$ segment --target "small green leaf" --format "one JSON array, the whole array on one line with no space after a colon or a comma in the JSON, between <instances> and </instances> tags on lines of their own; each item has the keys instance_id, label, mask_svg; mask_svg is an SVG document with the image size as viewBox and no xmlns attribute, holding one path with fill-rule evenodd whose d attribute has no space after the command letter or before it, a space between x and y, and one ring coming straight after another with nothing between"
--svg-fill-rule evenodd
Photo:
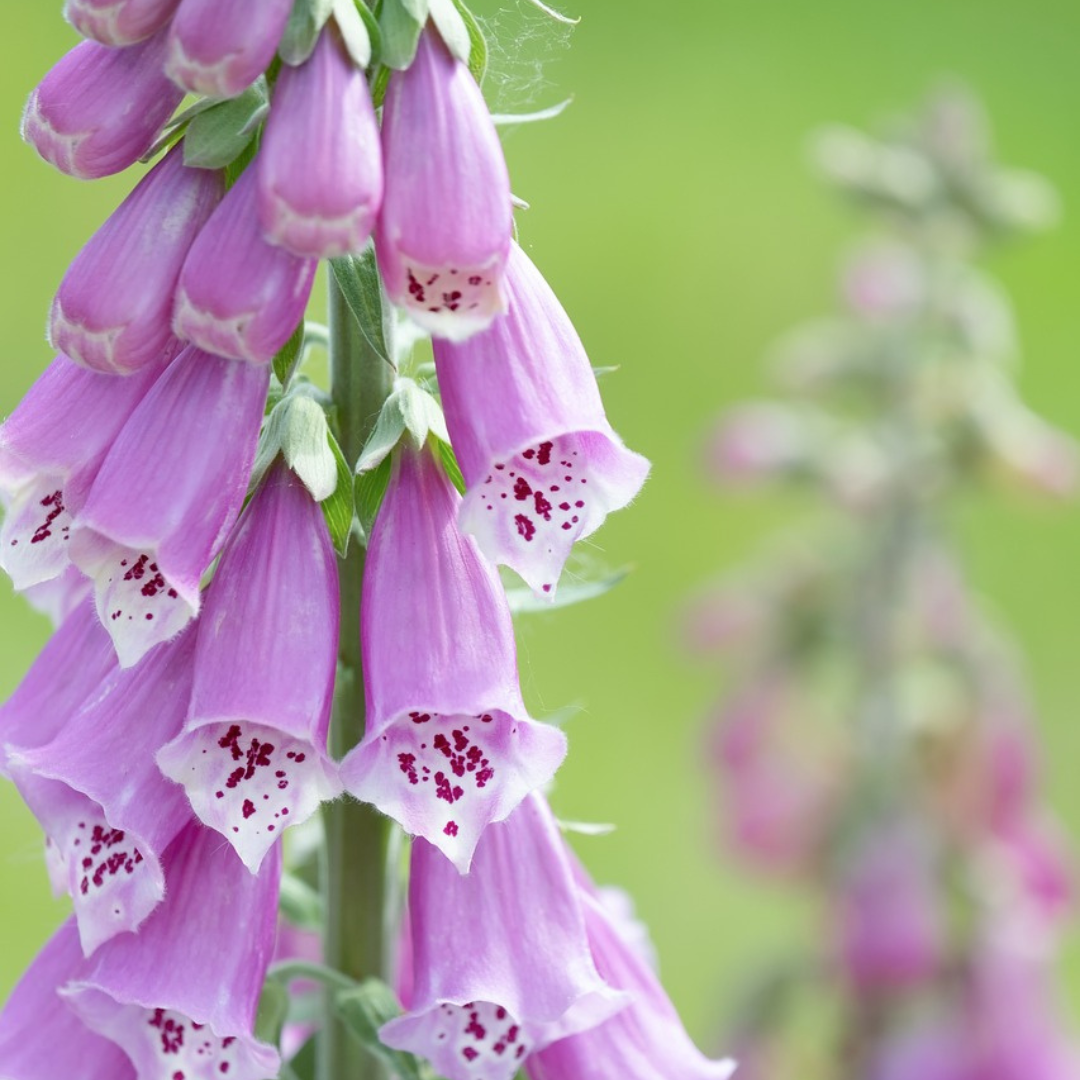
<instances>
[{"instance_id":1,"label":"small green leaf","mask_svg":"<svg viewBox=\"0 0 1080 1080\"><path fill-rule=\"evenodd\" d=\"M453 56L464 63L469 64L472 43L467 24L454 0L430 0L430 16L448 49Z\"/></svg>"},{"instance_id":2,"label":"small green leaf","mask_svg":"<svg viewBox=\"0 0 1080 1080\"><path fill-rule=\"evenodd\" d=\"M470 48L468 64L471 73L478 84L482 84L486 72L488 60L488 49L486 40L478 22L463 0L453 0L453 1L465 23L470 41Z\"/></svg>"},{"instance_id":3,"label":"small green leaf","mask_svg":"<svg viewBox=\"0 0 1080 1080\"><path fill-rule=\"evenodd\" d=\"M437 437L435 441L439 458L448 477L461 495L465 495L466 485L450 442Z\"/></svg>"},{"instance_id":4,"label":"small green leaf","mask_svg":"<svg viewBox=\"0 0 1080 1080\"><path fill-rule=\"evenodd\" d=\"M227 165L225 170L226 188L231 188L254 159L258 149L259 141L257 136L251 140L238 157Z\"/></svg>"},{"instance_id":5,"label":"small green leaf","mask_svg":"<svg viewBox=\"0 0 1080 1080\"><path fill-rule=\"evenodd\" d=\"M357 475L355 483L355 498L357 514L365 537L369 536L389 482L392 465L391 458L387 456L375 468Z\"/></svg>"},{"instance_id":6,"label":"small green leaf","mask_svg":"<svg viewBox=\"0 0 1080 1080\"><path fill-rule=\"evenodd\" d=\"M321 894L297 876L286 872L282 874L279 901L279 905L282 916L292 925L305 930L320 930L323 924L324 908Z\"/></svg>"},{"instance_id":7,"label":"small green leaf","mask_svg":"<svg viewBox=\"0 0 1080 1080\"><path fill-rule=\"evenodd\" d=\"M346 557L355 514L353 473L335 437L327 430L328 444L335 460L336 472L336 485L332 494L321 503L324 514L335 550L341 558Z\"/></svg>"},{"instance_id":8,"label":"small green leaf","mask_svg":"<svg viewBox=\"0 0 1080 1080\"><path fill-rule=\"evenodd\" d=\"M401 1013L396 997L387 985L376 979L368 979L354 989L343 991L335 995L335 1009L342 1022L354 1037L370 1052L385 1062L401 1080L428 1080L431 1074L414 1055L388 1048L378 1039L378 1031L381 1026Z\"/></svg>"},{"instance_id":9,"label":"small green leaf","mask_svg":"<svg viewBox=\"0 0 1080 1080\"><path fill-rule=\"evenodd\" d=\"M409 67L414 58L423 23L412 15L405 5L405 0L385 0L379 22L381 41L381 58L383 63L392 69L403 70Z\"/></svg>"},{"instance_id":10,"label":"small green leaf","mask_svg":"<svg viewBox=\"0 0 1080 1080\"><path fill-rule=\"evenodd\" d=\"M280 440L281 450L286 462L303 482L316 502L327 502L337 489L339 471L325 412L320 404L305 394L291 394L285 398L281 407L283 411Z\"/></svg>"},{"instance_id":11,"label":"small green leaf","mask_svg":"<svg viewBox=\"0 0 1080 1080\"><path fill-rule=\"evenodd\" d=\"M272 364L272 369L283 388L288 386L289 381L295 370L300 358L305 336L305 325L302 319L286 343L273 359Z\"/></svg>"},{"instance_id":12,"label":"small green leaf","mask_svg":"<svg viewBox=\"0 0 1080 1080\"><path fill-rule=\"evenodd\" d=\"M355 64L362 70L367 69L372 57L372 41L368 32L367 23L362 17L354 0L333 0L333 14L347 52Z\"/></svg>"},{"instance_id":13,"label":"small green leaf","mask_svg":"<svg viewBox=\"0 0 1080 1080\"><path fill-rule=\"evenodd\" d=\"M384 403L376 422L375 426L362 451L356 467L357 474L363 474L375 468L385 460L406 430L406 425L399 395L392 393Z\"/></svg>"},{"instance_id":14,"label":"small green leaf","mask_svg":"<svg viewBox=\"0 0 1080 1080\"><path fill-rule=\"evenodd\" d=\"M431 0L398 0L412 18L422 25L427 21L431 5Z\"/></svg>"},{"instance_id":15,"label":"small green leaf","mask_svg":"<svg viewBox=\"0 0 1080 1080\"><path fill-rule=\"evenodd\" d=\"M265 79L261 78L236 97L219 103L199 113L189 122L184 138L184 164L190 167L211 169L224 167L235 161L247 148L254 138L258 127L269 111L269 97Z\"/></svg>"},{"instance_id":16,"label":"small green leaf","mask_svg":"<svg viewBox=\"0 0 1080 1080\"><path fill-rule=\"evenodd\" d=\"M307 60L313 52L321 30L329 18L333 9L333 0L294 0L294 4L279 45L278 52L283 62L290 66L298 66Z\"/></svg>"},{"instance_id":17,"label":"small green leaf","mask_svg":"<svg viewBox=\"0 0 1080 1080\"><path fill-rule=\"evenodd\" d=\"M262 1041L277 1046L288 1012L290 998L286 986L276 979L270 978L264 982L259 1001L255 1029L256 1037Z\"/></svg>"},{"instance_id":18,"label":"small green leaf","mask_svg":"<svg viewBox=\"0 0 1080 1080\"><path fill-rule=\"evenodd\" d=\"M373 350L387 362L391 363L392 354L387 342L391 336L388 326L387 306L383 302L382 290L373 248L370 244L359 256L345 255L330 260L331 269L348 306L368 343Z\"/></svg>"},{"instance_id":19,"label":"small green leaf","mask_svg":"<svg viewBox=\"0 0 1080 1080\"><path fill-rule=\"evenodd\" d=\"M516 615L550 611L556 609L569 606L601 596L620 584L629 574L631 568L627 567L600 579L573 581L560 585L552 599L538 599L528 587L507 589L507 598L512 614Z\"/></svg>"}]
</instances>

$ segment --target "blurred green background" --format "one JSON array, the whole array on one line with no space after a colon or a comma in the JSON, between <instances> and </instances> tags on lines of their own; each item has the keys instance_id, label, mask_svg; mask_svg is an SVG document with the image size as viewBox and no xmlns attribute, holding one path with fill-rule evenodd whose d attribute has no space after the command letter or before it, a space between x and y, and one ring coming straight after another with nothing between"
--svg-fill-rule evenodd
<instances>
[{"instance_id":1,"label":"blurred green background","mask_svg":"<svg viewBox=\"0 0 1080 1080\"><path fill-rule=\"evenodd\" d=\"M768 389L761 359L773 339L798 321L831 309L836 256L857 225L815 182L804 160L807 133L828 120L864 125L914 104L944 75L959 76L981 94L992 116L1003 160L1047 173L1064 196L1064 227L998 259L992 268L1015 298L1025 361L1021 385L1030 404L1067 430L1080 434L1080 62L1080 4L1066 0L908 0L904 4L840 0L699 0L658 4L635 0L575 0L582 23L571 35L500 0L484 0L505 36L487 87L497 109L546 106L572 93L575 102L558 121L510 131L506 144L516 193L532 204L518 216L521 240L560 295L598 365L621 365L603 384L610 418L629 443L655 462L645 493L594 537L594 552L612 565L636 564L630 580L604 599L525 621L519 632L522 678L530 706L540 716L572 703L583 708L570 725L571 753L552 798L563 818L616 823L613 835L576 841L597 879L627 886L655 934L667 986L700 1044L713 1046L745 974L794 935L811 932L813 913L777 887L748 880L720 856L702 749L704 718L723 687L721 675L692 664L679 649L678 610L698 586L749 557L774 530L798 519L800 507L786 498L721 496L707 488L699 469L700 446L718 409ZM77 249L132 184L129 176L86 185L52 172L17 140L19 109L33 85L75 38L54 2L0 7L0 116L2 268L0 315L7 357L0 376L0 410L7 413L50 358L42 329L52 292ZM1080 720L1075 716L1080 674L1075 655L1080 637L1080 508L982 497L963 509L962 522L973 578L1024 645L1047 742L1047 773L1052 802L1080 839ZM36 826L9 784L0 793L0 1000L67 909L49 898ZM0 692L9 693L47 636L48 625L25 609L6 583L0 586ZM1072 940L1067 955L1072 1000L1080 1004L1080 949Z\"/></svg>"}]
</instances>

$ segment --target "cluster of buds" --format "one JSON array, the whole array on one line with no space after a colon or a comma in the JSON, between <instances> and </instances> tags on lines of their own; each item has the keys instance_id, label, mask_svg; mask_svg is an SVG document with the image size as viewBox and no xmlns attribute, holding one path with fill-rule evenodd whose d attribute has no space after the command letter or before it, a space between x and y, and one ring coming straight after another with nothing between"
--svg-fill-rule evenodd
<instances>
[{"instance_id":1,"label":"cluster of buds","mask_svg":"<svg viewBox=\"0 0 1080 1080\"><path fill-rule=\"evenodd\" d=\"M483 45L475 19L455 0L385 0L373 10L355 0L67 0L66 16L87 37L51 70L28 100L22 134L46 160L73 177L98 178L164 154L72 262L52 303L48 337L59 354L0 429L1 566L58 624L54 635L0 714L0 771L14 782L44 829L49 879L75 910L24 976L0 1016L2 1080L50 1080L69 1075L145 1080L253 1080L306 1075L307 1038L330 1018L255 1024L259 1006L303 973L340 990L337 1015L362 1002L357 1038L391 1062L424 1057L448 1080L619 1080L726 1079L732 1063L705 1059L690 1041L629 927L573 857L541 793L567 753L564 733L529 717L521 697L510 608L497 565L510 567L549 605L571 549L641 489L649 463L625 447L606 419L592 368L567 314L513 237L513 205L505 159L474 70ZM414 839L394 972L344 973L319 965L318 918L282 923L308 885L283 873L282 835L343 793L372 805ZM303 320L317 266L324 257L348 325L329 332ZM332 755L327 747L335 701L352 700L362 673L366 720L360 741ZM353 976L392 974L404 1014L369 1022L379 990ZM309 350L329 342L334 383L327 394L298 371ZM341 575L356 568L356 546L364 545L360 611L343 609ZM423 333L433 336L434 372L403 374ZM363 663L350 666L342 645L359 619ZM352 384L379 385L389 393L357 400ZM381 911L383 896L345 898ZM357 416L371 435L354 448ZM173 117L185 93L199 99Z\"/></svg>"},{"instance_id":2,"label":"cluster of buds","mask_svg":"<svg viewBox=\"0 0 1080 1080\"><path fill-rule=\"evenodd\" d=\"M788 480L815 491L833 510L761 572L721 583L692 613L692 643L707 656L726 655L740 666L734 689L719 708L711 743L720 786L726 847L757 868L813 890L825 914L821 950L784 958L749 996L736 1033L747 1077L789 1076L794 1038L786 1010L827 995L835 1006L821 1075L859 1080L1067 1080L1080 1070L1080 1055L1064 1029L1053 989L1057 930L1072 901L1068 854L1040 791L1037 737L1014 652L969 591L948 531L949 503L968 488L997 475L1057 497L1071 489L1077 461L1075 444L1024 406L1008 376L1014 345L1010 312L1000 291L970 263L987 240L1035 225L1034 209L1052 205L1045 184L991 163L981 112L963 92L946 91L883 139L832 129L819 141L820 161L831 181L876 215L876 234L847 261L840 283L844 314L796 333L778 351L787 399L741 407L724 419L708 450L709 467L724 481Z\"/></svg>"}]
</instances>

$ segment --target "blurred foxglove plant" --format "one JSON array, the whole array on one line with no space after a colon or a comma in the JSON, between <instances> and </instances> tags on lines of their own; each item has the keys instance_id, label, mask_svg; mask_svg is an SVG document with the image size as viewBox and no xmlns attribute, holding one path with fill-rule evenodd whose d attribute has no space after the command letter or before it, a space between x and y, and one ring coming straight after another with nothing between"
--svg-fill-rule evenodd
<instances>
[{"instance_id":1,"label":"blurred foxglove plant","mask_svg":"<svg viewBox=\"0 0 1080 1080\"><path fill-rule=\"evenodd\" d=\"M1041 178L1000 167L992 160L982 110L966 92L953 87L878 138L834 127L814 144L825 178L872 220L872 233L845 262L841 278L842 314L795 332L779 348L780 400L737 407L723 419L707 449L708 467L724 485L779 481L811 490L829 508L798 542L787 545L765 569L722 583L696 604L690 619L691 642L704 656L725 656L736 672L734 687L717 711L711 737L726 844L738 857L813 894L824 913L820 946L781 960L748 996L733 1034L747 1080L793 1076L793 1015L829 1001L819 1076L837 1080L1065 1080L1079 1074L1080 1058L1062 1026L1053 986L1057 923L1072 901L1069 859L1039 789L1037 735L1012 647L970 594L949 526L951 507L965 491L996 478L1056 497L1071 493L1076 478L1077 446L1022 403L1011 375L1016 346L1008 300L975 263L988 247L1052 223L1054 194Z\"/></svg>"},{"instance_id":2,"label":"blurred foxglove plant","mask_svg":"<svg viewBox=\"0 0 1080 1080\"><path fill-rule=\"evenodd\" d=\"M585 349L551 289L514 240L514 200L497 130L481 90L487 48L478 22L458 0L67 0L65 15L87 39L52 68L25 107L23 137L60 171L90 180L163 155L70 265L51 304L49 340L61 352L0 430L1 567L61 625L0 715L0 773L13 781L44 829L49 879L76 909L29 969L0 1015L1 1080L105 1080L434 1080L433 1068L450 1080L660 1080L675 1074L725 1080L733 1065L700 1055L639 951L641 932L576 863L542 794L568 750L564 732L527 714L520 689L511 610L573 602L606 583L555 590L572 547L635 497L649 469L610 427ZM319 260L330 260L329 328L304 320ZM314 348L329 351L330 385L319 387L302 368ZM527 583L513 607L495 564L512 566ZM413 348L431 334L434 366Z\"/></svg>"}]
</instances>

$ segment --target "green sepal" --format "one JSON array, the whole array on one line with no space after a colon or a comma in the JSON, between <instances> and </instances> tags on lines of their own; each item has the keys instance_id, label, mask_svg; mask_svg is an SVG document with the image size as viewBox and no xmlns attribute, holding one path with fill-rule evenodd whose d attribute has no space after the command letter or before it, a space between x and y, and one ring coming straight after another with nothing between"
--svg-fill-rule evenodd
<instances>
[{"instance_id":1,"label":"green sepal","mask_svg":"<svg viewBox=\"0 0 1080 1080\"><path fill-rule=\"evenodd\" d=\"M367 21L361 16L356 0L333 0L333 16L339 30L347 52L355 65L363 71L372 63L373 43L369 33Z\"/></svg>"},{"instance_id":2,"label":"green sepal","mask_svg":"<svg viewBox=\"0 0 1080 1080\"><path fill-rule=\"evenodd\" d=\"M385 0L379 21L381 41L381 60L387 67L399 70L405 70L410 66L415 56L417 46L426 16L426 10L423 20L417 18L410 11L406 0ZM408 0L415 7L416 0Z\"/></svg>"},{"instance_id":3,"label":"green sepal","mask_svg":"<svg viewBox=\"0 0 1080 1080\"><path fill-rule=\"evenodd\" d=\"M384 301L373 246L369 244L359 256L347 255L329 260L332 272L345 300L368 344L385 361L392 364L392 325L389 320L392 316L392 310Z\"/></svg>"},{"instance_id":4,"label":"green sepal","mask_svg":"<svg viewBox=\"0 0 1080 1080\"><path fill-rule=\"evenodd\" d=\"M290 999L287 987L279 980L269 977L264 983L261 991L255 1025L255 1035L259 1040L275 1046L279 1043L282 1030L288 1014Z\"/></svg>"},{"instance_id":5,"label":"green sepal","mask_svg":"<svg viewBox=\"0 0 1080 1080\"><path fill-rule=\"evenodd\" d=\"M365 541L370 535L373 524L388 486L391 473L392 460L388 455L374 468L356 476L354 487L354 495L357 514Z\"/></svg>"},{"instance_id":6,"label":"green sepal","mask_svg":"<svg viewBox=\"0 0 1080 1080\"><path fill-rule=\"evenodd\" d=\"M302 318L285 344L274 357L272 361L272 370L283 388L286 388L299 363L302 353L305 334L305 324Z\"/></svg>"},{"instance_id":7,"label":"green sepal","mask_svg":"<svg viewBox=\"0 0 1080 1080\"><path fill-rule=\"evenodd\" d=\"M364 0L354 0L356 10L364 24L369 38L373 60L381 57L382 44L381 39L381 34L378 21L371 9Z\"/></svg>"},{"instance_id":8,"label":"green sepal","mask_svg":"<svg viewBox=\"0 0 1080 1080\"><path fill-rule=\"evenodd\" d=\"M487 69L488 59L488 48L486 39L477 20L470 10L462 0L452 0L465 23L470 41L470 48L467 62L471 73L478 84L482 84Z\"/></svg>"},{"instance_id":9,"label":"green sepal","mask_svg":"<svg viewBox=\"0 0 1080 1080\"><path fill-rule=\"evenodd\" d=\"M531 590L525 587L507 588L506 593L511 613L515 615L545 612L587 601L605 594L625 580L630 573L631 567L626 567L602 577L590 580L578 580L560 585L553 599L538 599Z\"/></svg>"},{"instance_id":10,"label":"green sepal","mask_svg":"<svg viewBox=\"0 0 1080 1080\"><path fill-rule=\"evenodd\" d=\"M432 0L397 0L408 14L416 21L422 25L426 22L430 12L431 4ZM387 4L392 0L384 0Z\"/></svg>"},{"instance_id":11,"label":"green sepal","mask_svg":"<svg viewBox=\"0 0 1080 1080\"><path fill-rule=\"evenodd\" d=\"M303 63L311 56L323 27L328 20L333 10L333 0L295 0L278 48L278 54L284 63L290 66L298 66Z\"/></svg>"},{"instance_id":12,"label":"green sepal","mask_svg":"<svg viewBox=\"0 0 1080 1080\"><path fill-rule=\"evenodd\" d=\"M454 0L429 0L430 8L430 16L439 34L452 56L464 63L469 64L472 46L472 39L466 22Z\"/></svg>"},{"instance_id":13,"label":"green sepal","mask_svg":"<svg viewBox=\"0 0 1080 1080\"><path fill-rule=\"evenodd\" d=\"M194 116L188 124L184 137L184 162L188 167L211 169L222 168L236 161L250 145L269 110L269 95L266 81L261 75L258 80L236 97L217 103Z\"/></svg>"},{"instance_id":14,"label":"green sepal","mask_svg":"<svg viewBox=\"0 0 1080 1080\"><path fill-rule=\"evenodd\" d=\"M414 1055L387 1047L379 1040L378 1031L381 1026L401 1014L396 997L388 986L378 979L368 979L351 989L339 991L334 997L335 1012L343 1024L362 1046L386 1064L400 1080L433 1080L433 1074L428 1066Z\"/></svg>"},{"instance_id":15,"label":"green sepal","mask_svg":"<svg viewBox=\"0 0 1080 1080\"><path fill-rule=\"evenodd\" d=\"M321 930L324 920L324 905L320 893L294 874L286 872L282 874L279 901L279 907L282 917L292 925L301 929L316 931Z\"/></svg>"},{"instance_id":16,"label":"green sepal","mask_svg":"<svg viewBox=\"0 0 1080 1080\"><path fill-rule=\"evenodd\" d=\"M247 145L236 159L229 163L225 169L226 188L228 189L235 185L242 174L254 160L258 150L260 140L257 134Z\"/></svg>"},{"instance_id":17,"label":"green sepal","mask_svg":"<svg viewBox=\"0 0 1080 1080\"><path fill-rule=\"evenodd\" d=\"M460 495L464 495L466 491L465 481L451 444L441 438L435 437L434 440L437 453L446 474Z\"/></svg>"},{"instance_id":18,"label":"green sepal","mask_svg":"<svg viewBox=\"0 0 1080 1080\"><path fill-rule=\"evenodd\" d=\"M355 512L353 473L334 435L328 431L327 440L336 464L336 485L333 492L321 504L335 551L342 559L346 556L352 531Z\"/></svg>"}]
</instances>

